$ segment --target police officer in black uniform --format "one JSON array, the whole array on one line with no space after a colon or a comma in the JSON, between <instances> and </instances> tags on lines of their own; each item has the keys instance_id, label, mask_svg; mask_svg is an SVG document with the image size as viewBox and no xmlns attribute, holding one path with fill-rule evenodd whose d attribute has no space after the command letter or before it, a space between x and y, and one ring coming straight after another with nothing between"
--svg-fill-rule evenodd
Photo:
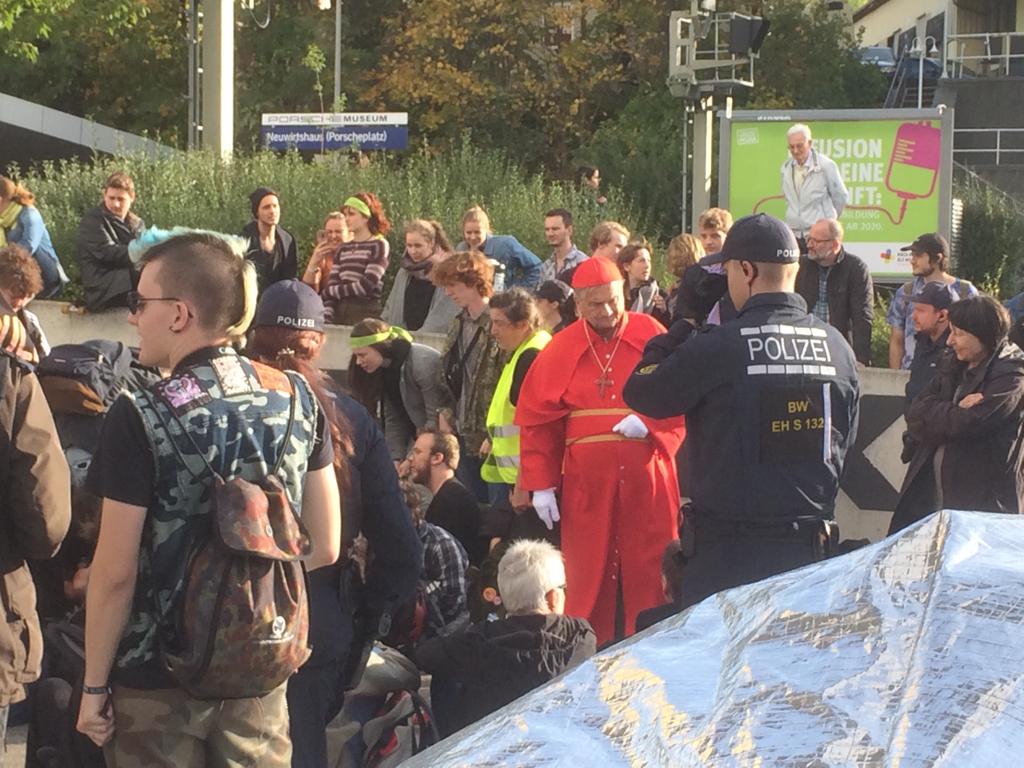
<instances>
[{"instance_id":1,"label":"police officer in black uniform","mask_svg":"<svg viewBox=\"0 0 1024 768\"><path fill-rule=\"evenodd\" d=\"M720 590L748 583L824 558L839 535L832 521L844 460L856 434L859 388L855 355L840 332L812 316L794 288L800 252L794 236L784 222L762 213L741 218L733 225L720 256L727 271L716 292L704 282L690 289L690 302L702 319L726 289L740 314L721 326L699 328L693 320L679 320L668 333L649 341L644 357L624 388L624 399L635 411L656 418L685 414L692 453L692 506L685 515L683 529L684 568L682 601L685 608Z\"/></svg>"}]
</instances>

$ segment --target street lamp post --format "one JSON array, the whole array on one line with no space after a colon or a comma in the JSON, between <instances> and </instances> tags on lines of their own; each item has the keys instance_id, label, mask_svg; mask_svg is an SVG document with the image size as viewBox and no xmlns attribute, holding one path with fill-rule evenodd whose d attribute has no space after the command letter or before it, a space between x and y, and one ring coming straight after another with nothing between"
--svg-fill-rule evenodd
<instances>
[{"instance_id":1,"label":"street lamp post","mask_svg":"<svg viewBox=\"0 0 1024 768\"><path fill-rule=\"evenodd\" d=\"M340 98L341 90L341 60L342 38L342 8L343 0L336 0L335 13L335 39L334 62L334 77L333 100L331 111L335 110Z\"/></svg>"},{"instance_id":2,"label":"street lamp post","mask_svg":"<svg viewBox=\"0 0 1024 768\"><path fill-rule=\"evenodd\" d=\"M938 54L936 39L932 36L926 36L924 39L924 46L919 36L914 38L909 54L918 58L918 91L917 108L921 110L923 99L923 62L926 55L933 56Z\"/></svg>"}]
</instances>

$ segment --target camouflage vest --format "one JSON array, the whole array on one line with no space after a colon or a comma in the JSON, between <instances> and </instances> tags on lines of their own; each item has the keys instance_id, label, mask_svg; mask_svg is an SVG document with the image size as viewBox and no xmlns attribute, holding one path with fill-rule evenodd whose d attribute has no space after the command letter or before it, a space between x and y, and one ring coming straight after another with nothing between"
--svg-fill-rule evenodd
<instances>
[{"instance_id":1,"label":"camouflage vest","mask_svg":"<svg viewBox=\"0 0 1024 768\"><path fill-rule=\"evenodd\" d=\"M170 377L130 396L141 417L155 460L155 482L141 541L136 590L131 613L118 653L118 667L128 668L159 660L158 624L167 616L183 588L187 561L197 533L203 529L211 510L211 479L199 456L178 455L192 442L180 435L179 421L188 427L193 441L224 479L240 476L254 482L267 474L279 457L288 422L292 381L302 382L297 392L296 413L290 443L279 474L294 509L301 510L302 483L316 435L317 403L304 379L251 361L228 347L210 350L208 355ZM176 446L168 439L167 428L177 436Z\"/></svg>"}]
</instances>

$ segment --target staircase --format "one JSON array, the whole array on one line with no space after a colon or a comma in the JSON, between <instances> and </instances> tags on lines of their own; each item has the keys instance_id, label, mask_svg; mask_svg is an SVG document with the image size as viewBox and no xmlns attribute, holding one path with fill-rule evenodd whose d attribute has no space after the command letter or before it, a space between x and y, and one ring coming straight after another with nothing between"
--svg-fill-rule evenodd
<instances>
[{"instance_id":1,"label":"staircase","mask_svg":"<svg viewBox=\"0 0 1024 768\"><path fill-rule=\"evenodd\" d=\"M918 104L918 67L923 65L916 57L909 57L904 53L899 60L884 103L884 108L916 108ZM927 74L927 67L925 67L925 74L921 82L921 107L929 107L933 105L938 79Z\"/></svg>"}]
</instances>

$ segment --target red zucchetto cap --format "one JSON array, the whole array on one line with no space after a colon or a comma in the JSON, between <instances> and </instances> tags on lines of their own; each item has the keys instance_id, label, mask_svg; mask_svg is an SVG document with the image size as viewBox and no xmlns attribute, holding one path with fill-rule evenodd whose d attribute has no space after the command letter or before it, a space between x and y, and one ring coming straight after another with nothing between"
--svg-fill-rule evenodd
<instances>
[{"instance_id":1,"label":"red zucchetto cap","mask_svg":"<svg viewBox=\"0 0 1024 768\"><path fill-rule=\"evenodd\" d=\"M623 280L623 276L616 265L604 258L599 256L586 259L575 269L572 280L572 288L577 289L606 285L613 282Z\"/></svg>"}]
</instances>

